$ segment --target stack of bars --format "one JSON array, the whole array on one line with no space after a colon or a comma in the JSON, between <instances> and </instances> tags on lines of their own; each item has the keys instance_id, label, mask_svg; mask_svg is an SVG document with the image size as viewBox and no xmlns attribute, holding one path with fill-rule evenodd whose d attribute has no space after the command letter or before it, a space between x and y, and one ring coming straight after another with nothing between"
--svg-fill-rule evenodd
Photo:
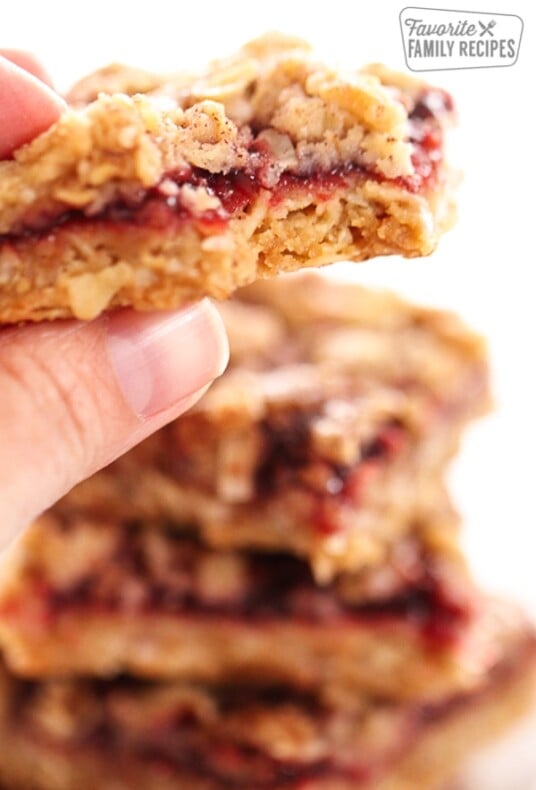
<instances>
[{"instance_id":1,"label":"stack of bars","mask_svg":"<svg viewBox=\"0 0 536 790\"><path fill-rule=\"evenodd\" d=\"M452 315L411 305L396 297L312 275L293 275L246 289L221 308L232 346L230 368L195 408L76 489L36 524L4 560L0 597L0 639L5 657L0 724L3 776L8 786L49 790L113 789L203 790L284 788L288 790L412 790L438 787L477 746L495 735L526 707L533 684L535 649L531 628L514 608L482 595L473 585L458 547L457 520L441 481L465 424L488 408L487 368L482 343Z\"/></svg>"},{"instance_id":2,"label":"stack of bars","mask_svg":"<svg viewBox=\"0 0 536 790\"><path fill-rule=\"evenodd\" d=\"M531 699L536 651L532 629L517 610L476 590L459 549L457 519L442 482L465 425L489 407L488 378L483 343L451 315L315 275L289 274L265 283L260 278L312 265L391 254L429 255L452 218L452 175L443 157L443 133L454 111L448 94L376 65L346 76L313 60L303 42L272 34L249 44L234 58L215 64L204 76L160 76L124 67L108 67L78 84L69 96L70 108L53 127L0 165L0 322L72 317L90 320L107 308L171 309L203 296L236 296L219 307L231 339L231 366L194 409L70 492L3 556L0 578L0 782L21 790L424 790L438 787L476 747L516 717Z\"/></svg>"}]
</instances>

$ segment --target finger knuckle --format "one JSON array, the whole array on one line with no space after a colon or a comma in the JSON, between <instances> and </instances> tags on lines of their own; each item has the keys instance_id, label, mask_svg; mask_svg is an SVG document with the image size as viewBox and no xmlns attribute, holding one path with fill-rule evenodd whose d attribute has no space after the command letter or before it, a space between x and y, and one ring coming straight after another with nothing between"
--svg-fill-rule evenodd
<instances>
[{"instance_id":1,"label":"finger knuckle","mask_svg":"<svg viewBox=\"0 0 536 790\"><path fill-rule=\"evenodd\" d=\"M56 358L53 363L37 350L26 347L0 359L0 374L4 383L4 392L10 389L14 405L12 409L14 419L25 420L34 427L34 437L43 436L47 447L47 459L49 463L56 461L59 473L68 476L70 472L69 465L73 468L87 467L93 463L95 448L101 439L104 429L94 397L95 385L84 386L83 376L77 376L66 361Z\"/></svg>"}]
</instances>

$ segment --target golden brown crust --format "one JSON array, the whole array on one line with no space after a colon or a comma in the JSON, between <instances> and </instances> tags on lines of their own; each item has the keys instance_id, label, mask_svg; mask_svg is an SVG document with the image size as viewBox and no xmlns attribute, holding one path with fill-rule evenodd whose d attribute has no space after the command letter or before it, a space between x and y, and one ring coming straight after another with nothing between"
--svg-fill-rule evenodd
<instances>
[{"instance_id":1,"label":"golden brown crust","mask_svg":"<svg viewBox=\"0 0 536 790\"><path fill-rule=\"evenodd\" d=\"M417 511L437 509L438 481L467 420L485 410L489 399L484 343L450 314L415 307L389 294L379 293L314 275L281 278L241 293L238 298L220 307L231 342L231 367L192 412L156 434L103 472L73 490L61 504L61 509L134 518L165 518L192 524L211 546L287 550L310 559L319 579L329 579L335 572L381 562L390 543L407 529Z\"/></svg>"},{"instance_id":2,"label":"golden brown crust","mask_svg":"<svg viewBox=\"0 0 536 790\"><path fill-rule=\"evenodd\" d=\"M499 734L533 704L535 685L534 654L526 636L507 645L500 668L487 676L477 693L446 698L435 706L403 705L350 697L338 708L327 708L310 699L286 693L224 692L177 684L108 683L97 686L83 681L22 684L4 673L1 678L0 727L3 747L0 757L0 776L12 787L36 790L143 789L157 790L223 790L230 787L296 788L306 786L312 790L350 790L362 786L374 790L411 790L435 787L452 776L469 753Z\"/></svg>"},{"instance_id":3,"label":"golden brown crust","mask_svg":"<svg viewBox=\"0 0 536 790\"><path fill-rule=\"evenodd\" d=\"M0 163L0 319L5 322L69 316L89 319L108 307L131 304L138 308L171 307L206 294L220 298L252 280L305 266L391 253L413 256L431 253L451 211L449 177L442 163L442 126L452 113L448 97L421 84L410 84L375 67L344 76L316 62L301 41L274 36L253 42L228 61L215 63L202 77L161 78L131 69L109 67L76 87L71 96L73 107L47 132L15 153L14 161ZM420 138L430 126L437 154L430 158ZM236 180L236 173L244 173L248 196Z\"/></svg>"}]
</instances>

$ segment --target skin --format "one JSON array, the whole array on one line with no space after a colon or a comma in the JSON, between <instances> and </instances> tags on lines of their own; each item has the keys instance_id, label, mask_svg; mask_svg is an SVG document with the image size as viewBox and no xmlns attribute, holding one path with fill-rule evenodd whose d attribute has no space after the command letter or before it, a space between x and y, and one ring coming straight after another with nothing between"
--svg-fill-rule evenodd
<instances>
[{"instance_id":1,"label":"skin","mask_svg":"<svg viewBox=\"0 0 536 790\"><path fill-rule=\"evenodd\" d=\"M127 309L105 315L91 322L62 321L26 326L0 328L0 534L0 549L6 546L37 516L75 485L193 405L225 368L228 360L228 344L221 318L211 303L204 301L177 312L138 314ZM51 89L48 75L32 55L12 50L0 50L0 158L9 158L16 149L50 127L65 109L65 102Z\"/></svg>"}]
</instances>

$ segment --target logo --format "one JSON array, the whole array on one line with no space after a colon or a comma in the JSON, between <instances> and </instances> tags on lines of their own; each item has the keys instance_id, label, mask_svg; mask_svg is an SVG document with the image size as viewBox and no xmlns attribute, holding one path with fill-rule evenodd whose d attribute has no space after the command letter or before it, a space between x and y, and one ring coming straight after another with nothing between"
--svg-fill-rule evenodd
<instances>
[{"instance_id":1,"label":"logo","mask_svg":"<svg viewBox=\"0 0 536 790\"><path fill-rule=\"evenodd\" d=\"M505 67L514 65L518 57L523 29L523 21L518 15L412 7L406 7L399 13L406 64L411 71L422 71Z\"/></svg>"}]
</instances>

